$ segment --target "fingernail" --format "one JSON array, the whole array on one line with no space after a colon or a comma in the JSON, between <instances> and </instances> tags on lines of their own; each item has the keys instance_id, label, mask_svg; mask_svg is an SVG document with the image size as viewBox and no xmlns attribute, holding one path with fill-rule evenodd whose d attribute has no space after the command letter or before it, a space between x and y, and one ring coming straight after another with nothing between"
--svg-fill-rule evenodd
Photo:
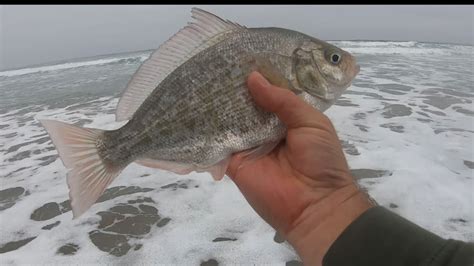
<instances>
[{"instance_id":1,"label":"fingernail","mask_svg":"<svg viewBox=\"0 0 474 266\"><path fill-rule=\"evenodd\" d=\"M259 85L263 87L267 87L271 85L270 84L266 78L262 75L259 73L258 72L259 78L259 82L258 80Z\"/></svg>"}]
</instances>

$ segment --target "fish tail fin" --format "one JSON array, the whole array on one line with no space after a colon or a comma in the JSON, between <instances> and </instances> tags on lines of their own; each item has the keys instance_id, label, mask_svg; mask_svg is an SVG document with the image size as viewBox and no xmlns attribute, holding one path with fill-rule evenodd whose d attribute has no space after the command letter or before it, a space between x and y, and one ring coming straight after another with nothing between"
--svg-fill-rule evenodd
<instances>
[{"instance_id":1,"label":"fish tail fin","mask_svg":"<svg viewBox=\"0 0 474 266\"><path fill-rule=\"evenodd\" d=\"M105 163L99 153L97 142L102 136L104 131L99 129L83 128L57 121L51 120L40 120L41 124L46 128L58 152L61 159L68 170L67 179L69 190L70 203L72 208L73 218L77 218L91 207L103 193L107 187L121 171L124 167L119 167Z\"/></svg>"}]
</instances>

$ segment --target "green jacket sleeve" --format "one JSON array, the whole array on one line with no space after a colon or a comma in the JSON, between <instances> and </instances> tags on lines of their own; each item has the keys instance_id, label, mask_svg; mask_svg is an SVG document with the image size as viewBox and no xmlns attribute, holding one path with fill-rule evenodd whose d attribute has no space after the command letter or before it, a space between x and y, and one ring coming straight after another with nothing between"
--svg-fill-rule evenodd
<instances>
[{"instance_id":1,"label":"green jacket sleeve","mask_svg":"<svg viewBox=\"0 0 474 266\"><path fill-rule=\"evenodd\" d=\"M474 266L474 243L467 243L451 239L446 240L420 227L383 207L378 206L370 209L364 213L350 225L344 231L332 245L323 259L323 266L388 266L392 265L401 266L407 265L420 266L438 266L443 265L456 266Z\"/></svg>"}]
</instances>

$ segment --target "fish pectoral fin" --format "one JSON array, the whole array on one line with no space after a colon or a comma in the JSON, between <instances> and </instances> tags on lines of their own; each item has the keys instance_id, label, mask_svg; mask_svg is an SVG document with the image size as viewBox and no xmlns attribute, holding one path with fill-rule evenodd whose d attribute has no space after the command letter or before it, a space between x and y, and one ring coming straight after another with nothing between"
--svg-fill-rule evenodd
<instances>
[{"instance_id":1,"label":"fish pectoral fin","mask_svg":"<svg viewBox=\"0 0 474 266\"><path fill-rule=\"evenodd\" d=\"M275 67L269 59L258 55L254 55L253 57L255 60L256 70L262 74L270 83L276 86L284 88L291 89L291 85L287 78Z\"/></svg>"},{"instance_id":2,"label":"fish pectoral fin","mask_svg":"<svg viewBox=\"0 0 474 266\"><path fill-rule=\"evenodd\" d=\"M227 169L231 159L230 155L229 157L226 158L211 166L204 168L197 169L197 172L207 172L211 174L214 180L218 181L222 179L225 175Z\"/></svg>"},{"instance_id":3,"label":"fish pectoral fin","mask_svg":"<svg viewBox=\"0 0 474 266\"><path fill-rule=\"evenodd\" d=\"M147 158L143 158L135 161L135 163L142 165L147 167L160 169L172 172L178 174L183 175L188 174L193 171L197 169L196 168L195 166L191 164L186 164L168 161L156 160Z\"/></svg>"}]
</instances>

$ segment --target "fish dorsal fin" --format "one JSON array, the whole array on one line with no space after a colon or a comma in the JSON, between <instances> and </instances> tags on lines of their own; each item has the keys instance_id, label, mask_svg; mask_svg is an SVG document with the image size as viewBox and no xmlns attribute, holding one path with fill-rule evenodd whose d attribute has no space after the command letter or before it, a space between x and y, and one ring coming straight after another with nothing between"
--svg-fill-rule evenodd
<instances>
[{"instance_id":1,"label":"fish dorsal fin","mask_svg":"<svg viewBox=\"0 0 474 266\"><path fill-rule=\"evenodd\" d=\"M116 112L116 121L121 121L130 119L143 102L159 84L162 80L183 63L193 56L227 37L228 33L247 29L245 27L233 22L222 19L217 16L198 8L193 8L191 12L195 21L191 22L159 47L139 68L132 77L119 101Z\"/></svg>"}]
</instances>

